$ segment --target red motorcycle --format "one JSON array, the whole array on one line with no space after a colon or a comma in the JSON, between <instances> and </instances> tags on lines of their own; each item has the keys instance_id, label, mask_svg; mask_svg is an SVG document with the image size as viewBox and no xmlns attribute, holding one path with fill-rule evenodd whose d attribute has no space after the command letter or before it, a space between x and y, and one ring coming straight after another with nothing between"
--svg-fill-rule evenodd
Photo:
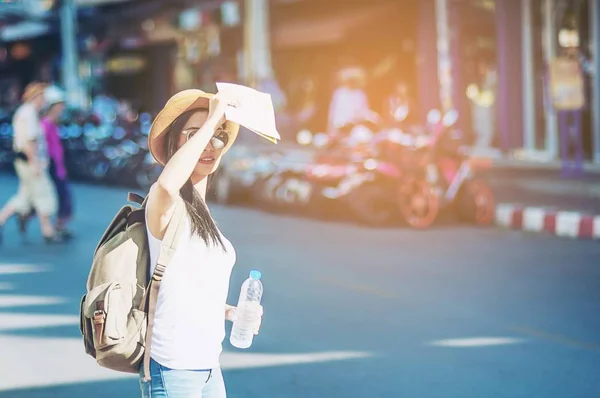
<instances>
[{"instance_id":1,"label":"red motorcycle","mask_svg":"<svg viewBox=\"0 0 600 398\"><path fill-rule=\"evenodd\" d=\"M411 144L406 145L400 158L403 175L396 189L398 209L405 222L412 227L421 229L430 227L437 219L441 211L450 210L463 220L480 225L488 225L493 222L495 215L495 204L493 192L487 183L475 175L476 169L487 166L487 162L471 158L463 146L463 137L460 130L453 128L458 118L456 111L452 110L442 116L441 111L433 110L428 113L428 131L423 134L414 134L407 139Z\"/></svg>"},{"instance_id":2,"label":"red motorcycle","mask_svg":"<svg viewBox=\"0 0 600 398\"><path fill-rule=\"evenodd\" d=\"M282 173L289 182L282 185L280 197L292 197L294 205L302 207L309 212L320 217L329 217L335 214L343 217L348 216L364 224L379 226L398 219L393 187L397 177L396 168L379 159L377 135L380 126L374 121L362 120L339 130L340 134L335 139L315 145L321 148L304 170L300 171ZM298 141L308 142L303 137ZM312 141L317 141L318 135Z\"/></svg>"}]
</instances>

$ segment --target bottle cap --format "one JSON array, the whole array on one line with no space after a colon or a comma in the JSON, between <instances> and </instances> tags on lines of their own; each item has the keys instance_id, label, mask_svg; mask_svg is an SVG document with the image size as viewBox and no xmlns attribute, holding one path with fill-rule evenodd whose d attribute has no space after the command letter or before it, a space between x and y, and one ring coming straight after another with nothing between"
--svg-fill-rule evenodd
<instances>
[{"instance_id":1,"label":"bottle cap","mask_svg":"<svg viewBox=\"0 0 600 398\"><path fill-rule=\"evenodd\" d=\"M254 279L255 280L260 280L262 276L261 272L257 270L252 270L250 273L250 278Z\"/></svg>"}]
</instances>

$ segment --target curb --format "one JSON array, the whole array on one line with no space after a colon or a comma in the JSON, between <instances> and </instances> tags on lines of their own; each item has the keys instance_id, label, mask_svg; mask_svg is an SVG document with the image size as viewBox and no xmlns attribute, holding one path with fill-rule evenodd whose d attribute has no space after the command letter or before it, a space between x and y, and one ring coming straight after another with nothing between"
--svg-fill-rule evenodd
<instances>
[{"instance_id":1,"label":"curb","mask_svg":"<svg viewBox=\"0 0 600 398\"><path fill-rule=\"evenodd\" d=\"M557 236L575 239L600 239L600 215L591 215L575 211L560 211L554 208L536 207L529 207L513 204L498 204L496 207L496 224L500 226L514 229L518 229L533 232L546 232Z\"/></svg>"}]
</instances>

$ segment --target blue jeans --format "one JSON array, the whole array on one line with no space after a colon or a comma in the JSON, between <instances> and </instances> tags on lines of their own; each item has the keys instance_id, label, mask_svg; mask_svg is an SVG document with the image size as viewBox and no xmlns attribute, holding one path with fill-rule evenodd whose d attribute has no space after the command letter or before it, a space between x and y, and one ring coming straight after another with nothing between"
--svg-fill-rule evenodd
<instances>
[{"instance_id":1,"label":"blue jeans","mask_svg":"<svg viewBox=\"0 0 600 398\"><path fill-rule=\"evenodd\" d=\"M150 368L151 381L147 382L143 380L143 366L140 372L140 386L142 393L142 398L226 398L226 391L222 374L221 369L217 368L206 370L175 370L161 365L155 361L151 359Z\"/></svg>"}]
</instances>

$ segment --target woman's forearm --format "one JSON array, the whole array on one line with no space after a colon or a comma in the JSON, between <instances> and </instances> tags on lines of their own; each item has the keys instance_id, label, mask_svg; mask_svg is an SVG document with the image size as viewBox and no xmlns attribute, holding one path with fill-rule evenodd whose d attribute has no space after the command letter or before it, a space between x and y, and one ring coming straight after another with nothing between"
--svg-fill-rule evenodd
<instances>
[{"instance_id":1,"label":"woman's forearm","mask_svg":"<svg viewBox=\"0 0 600 398\"><path fill-rule=\"evenodd\" d=\"M157 181L157 185L168 193L172 197L178 196L180 190L185 183L190 177L197 164L199 159L209 142L214 133L219 121L212 118L207 120L194 136L177 151L167 163Z\"/></svg>"}]
</instances>

